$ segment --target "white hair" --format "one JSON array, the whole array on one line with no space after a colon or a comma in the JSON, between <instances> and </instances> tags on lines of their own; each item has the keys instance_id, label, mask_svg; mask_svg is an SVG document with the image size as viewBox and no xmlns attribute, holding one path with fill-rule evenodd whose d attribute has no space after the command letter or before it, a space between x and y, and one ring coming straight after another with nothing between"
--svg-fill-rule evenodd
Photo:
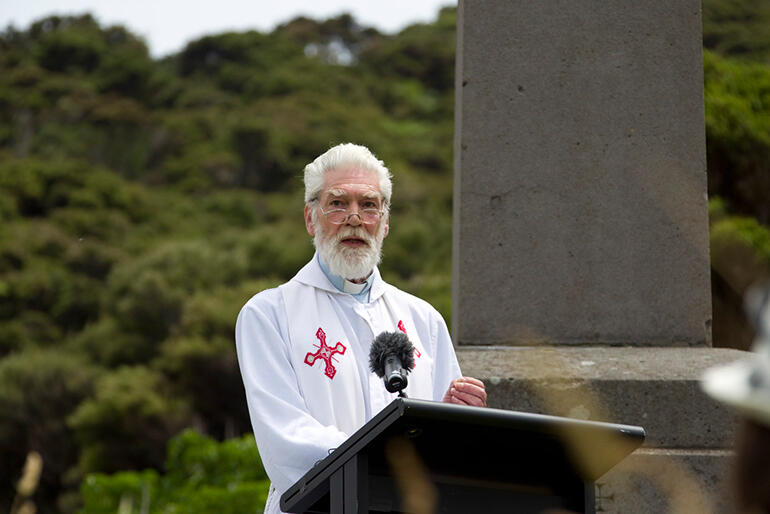
<instances>
[{"instance_id":1,"label":"white hair","mask_svg":"<svg viewBox=\"0 0 770 514\"><path fill-rule=\"evenodd\" d=\"M380 191L383 196L383 206L387 209L390 204L392 189L391 174L386 166L367 147L350 143L344 143L335 146L326 151L304 168L305 204L318 200L324 184L324 176L327 171L348 166L354 166L377 173L379 180Z\"/></svg>"}]
</instances>

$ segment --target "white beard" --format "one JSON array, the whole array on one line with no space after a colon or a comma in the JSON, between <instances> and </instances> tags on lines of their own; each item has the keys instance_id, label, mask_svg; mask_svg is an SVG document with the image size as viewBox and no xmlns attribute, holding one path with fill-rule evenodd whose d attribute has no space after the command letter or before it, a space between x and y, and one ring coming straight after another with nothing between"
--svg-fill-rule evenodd
<instances>
[{"instance_id":1,"label":"white beard","mask_svg":"<svg viewBox=\"0 0 770 514\"><path fill-rule=\"evenodd\" d=\"M315 234L313 242L322 259L328 267L330 272L349 280L355 280L366 278L380 262L382 245L385 235L385 224L382 220L375 236L370 235L362 226L342 226L334 236L325 234L320 222L314 216L313 225ZM339 244L342 240L351 237L359 238L367 242L366 246L352 248Z\"/></svg>"}]
</instances>

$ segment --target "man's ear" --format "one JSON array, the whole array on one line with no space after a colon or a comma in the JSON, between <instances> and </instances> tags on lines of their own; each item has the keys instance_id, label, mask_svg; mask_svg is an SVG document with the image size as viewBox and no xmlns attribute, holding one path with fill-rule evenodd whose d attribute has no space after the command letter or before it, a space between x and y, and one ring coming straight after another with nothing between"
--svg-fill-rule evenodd
<instances>
[{"instance_id":1,"label":"man's ear","mask_svg":"<svg viewBox=\"0 0 770 514\"><path fill-rule=\"evenodd\" d=\"M388 235L389 231L389 216L387 217L385 221L385 228L383 237L385 237Z\"/></svg>"},{"instance_id":2,"label":"man's ear","mask_svg":"<svg viewBox=\"0 0 770 514\"><path fill-rule=\"evenodd\" d=\"M306 226L307 231L311 236L315 236L315 232L312 221L312 207L308 204L306 204L304 210L304 215Z\"/></svg>"}]
</instances>

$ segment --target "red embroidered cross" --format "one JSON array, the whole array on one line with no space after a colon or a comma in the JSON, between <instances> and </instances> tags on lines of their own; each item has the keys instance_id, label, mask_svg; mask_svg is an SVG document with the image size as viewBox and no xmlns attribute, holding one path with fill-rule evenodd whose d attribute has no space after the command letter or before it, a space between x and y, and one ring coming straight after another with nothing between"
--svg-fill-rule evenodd
<instances>
[{"instance_id":1,"label":"red embroidered cross","mask_svg":"<svg viewBox=\"0 0 770 514\"><path fill-rule=\"evenodd\" d=\"M399 320L398 325L397 325L399 330L403 332L404 334L408 334L405 328L405 326L402 320ZM417 348L415 345L414 349L414 353L416 358L420 358L421 357L421 353ZM416 360L414 364L412 367L413 369L416 365Z\"/></svg>"},{"instance_id":2,"label":"red embroidered cross","mask_svg":"<svg viewBox=\"0 0 770 514\"><path fill-rule=\"evenodd\" d=\"M315 353L307 353L305 359L305 363L311 366L320 358L325 362L325 375L332 379L333 379L337 371L332 363L335 354L345 354L346 348L341 342L337 342L334 348L328 347L326 343L326 335L320 326L315 336L320 340L320 345L314 344L318 349Z\"/></svg>"}]
</instances>

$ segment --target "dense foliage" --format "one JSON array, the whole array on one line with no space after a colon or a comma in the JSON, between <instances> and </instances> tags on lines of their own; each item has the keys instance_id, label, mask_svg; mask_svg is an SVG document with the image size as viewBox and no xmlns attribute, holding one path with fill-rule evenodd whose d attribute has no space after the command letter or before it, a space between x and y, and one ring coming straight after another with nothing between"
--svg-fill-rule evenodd
<instances>
[{"instance_id":1,"label":"dense foliage","mask_svg":"<svg viewBox=\"0 0 770 514\"><path fill-rule=\"evenodd\" d=\"M395 171L394 207L381 271L389 281L432 302L448 320L450 314L451 206L455 10L443 9L432 24L414 25L391 37L358 25L349 15L323 21L298 18L270 32L221 33L192 42L178 54L162 60L151 59L143 42L122 27L102 27L89 16L42 19L24 30L8 29L0 34L0 455L0 511L8 510L27 452L38 450L45 464L35 499L40 512L115 512L120 505L149 505L150 511L206 511L207 505L261 505L265 479L252 440L232 438L251 432L231 335L240 306L256 292L289 279L314 251L301 219L300 173L305 164L332 144L349 140L369 145ZM738 316L742 288L770 267L767 199L770 195L770 76L766 49L755 22L767 13L742 1L704 1L704 43L715 50L704 55L709 169L711 201L716 343L732 344L733 334L720 320ZM188 432L172 440L186 426L226 444ZM752 263L748 273L736 255Z\"/></svg>"},{"instance_id":2,"label":"dense foliage","mask_svg":"<svg viewBox=\"0 0 770 514\"><path fill-rule=\"evenodd\" d=\"M743 294L749 285L770 278L770 200L770 74L770 0L703 0L703 42L708 51L704 52L704 70L709 194L710 198L713 334L714 345L748 349L754 336L753 328L746 323L742 305Z\"/></svg>"},{"instance_id":3,"label":"dense foliage","mask_svg":"<svg viewBox=\"0 0 770 514\"><path fill-rule=\"evenodd\" d=\"M162 475L153 470L138 472L122 472L111 475L92 474L82 483L81 490L84 504L81 512L91 514L113 514L117 512L131 512L135 509L149 514L164 513L206 514L214 512L221 514L238 514L257 511L266 499L269 481L261 465L261 461L252 435L229 439L220 444L191 430L186 430L170 441L165 465L166 473Z\"/></svg>"},{"instance_id":4,"label":"dense foliage","mask_svg":"<svg viewBox=\"0 0 770 514\"><path fill-rule=\"evenodd\" d=\"M703 43L705 47L724 55L744 60L755 61L770 65L770 32L767 28L770 24L770 0L702 0L703 18Z\"/></svg>"},{"instance_id":5,"label":"dense foliage","mask_svg":"<svg viewBox=\"0 0 770 514\"><path fill-rule=\"evenodd\" d=\"M45 464L36 499L40 511L73 511L78 504L77 486L88 473L138 469L163 470L167 440L186 426L220 439L251 431L232 340L234 321L241 306L254 293L289 279L313 253L302 219L300 170L333 143L351 140L372 146L397 174L393 220L382 271L392 281L430 301L449 317L453 74L455 12L442 11L434 24L411 26L396 37L358 26L349 15L321 22L299 18L269 33L228 33L204 37L168 59L152 61L143 42L121 27L102 27L89 16L43 19L24 30L7 29L0 37L0 450L4 460L0 475L0 510L7 510L13 497L11 485L31 448L39 450ZM88 507L96 509L94 488L83 490ZM144 476L156 486L168 479L148 471ZM109 488L117 482L92 479Z\"/></svg>"}]
</instances>

